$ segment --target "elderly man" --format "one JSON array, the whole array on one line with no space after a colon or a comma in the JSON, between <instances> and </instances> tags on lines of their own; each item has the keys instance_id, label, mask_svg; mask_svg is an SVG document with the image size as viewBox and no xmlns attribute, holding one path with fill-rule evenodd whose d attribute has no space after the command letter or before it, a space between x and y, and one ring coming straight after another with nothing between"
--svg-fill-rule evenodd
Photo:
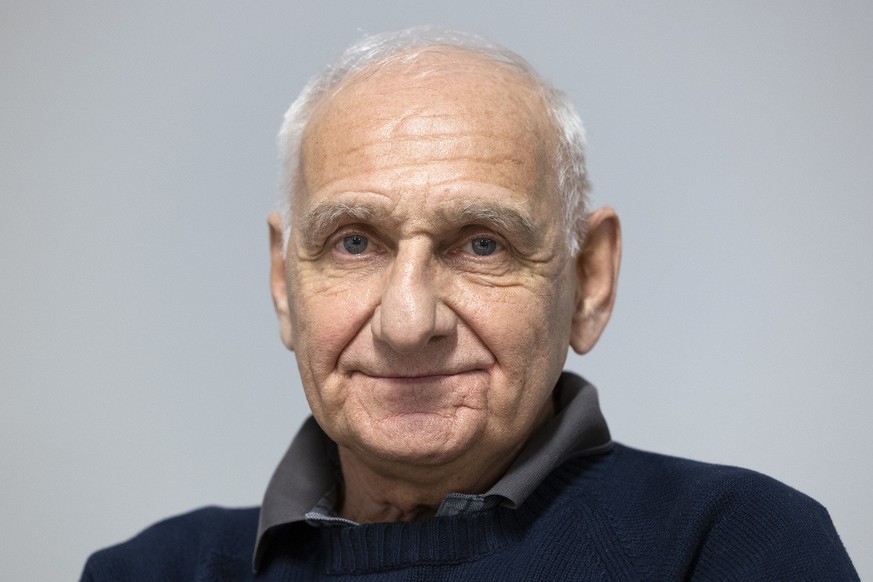
<instances>
[{"instance_id":1,"label":"elderly man","mask_svg":"<svg viewBox=\"0 0 873 582\"><path fill-rule=\"evenodd\" d=\"M364 39L307 86L289 110L280 135L285 175L285 208L269 217L272 257L271 287L283 343L295 353L311 414L276 471L259 510L205 509L158 524L125 544L94 555L86 567L85 580L305 580L334 577L410 580L765 579L852 579L857 577L825 510L810 498L759 474L644 453L612 443L592 385L562 370L569 347L582 354L593 348L609 318L615 297L621 247L619 222L612 209L587 210L582 126L571 105L515 54L464 34L415 30Z\"/></svg>"}]
</instances>

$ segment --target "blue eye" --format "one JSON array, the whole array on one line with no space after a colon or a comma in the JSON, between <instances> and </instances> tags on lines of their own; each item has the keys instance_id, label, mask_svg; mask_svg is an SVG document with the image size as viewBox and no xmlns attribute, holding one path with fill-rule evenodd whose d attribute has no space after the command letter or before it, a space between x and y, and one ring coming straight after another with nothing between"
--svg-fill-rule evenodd
<instances>
[{"instance_id":1,"label":"blue eye","mask_svg":"<svg viewBox=\"0 0 873 582\"><path fill-rule=\"evenodd\" d=\"M494 253L497 248L497 243L495 240L487 238L476 238L471 240L471 246L474 253L480 256L486 256Z\"/></svg>"},{"instance_id":2,"label":"blue eye","mask_svg":"<svg viewBox=\"0 0 873 582\"><path fill-rule=\"evenodd\" d=\"M343 238L342 243L344 249L351 254L358 254L362 253L367 249L369 241L365 236L357 235L350 235Z\"/></svg>"}]
</instances>

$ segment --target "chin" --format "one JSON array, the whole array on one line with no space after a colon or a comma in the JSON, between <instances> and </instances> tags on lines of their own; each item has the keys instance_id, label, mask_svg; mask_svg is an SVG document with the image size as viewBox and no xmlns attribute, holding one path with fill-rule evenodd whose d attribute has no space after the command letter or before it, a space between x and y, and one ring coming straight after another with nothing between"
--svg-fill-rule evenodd
<instances>
[{"instance_id":1,"label":"chin","mask_svg":"<svg viewBox=\"0 0 873 582\"><path fill-rule=\"evenodd\" d=\"M422 465L430 465L445 464L459 457L474 446L480 436L480 432L475 425L458 422L458 419L435 414L415 413L396 416L382 421L365 432L359 442L368 453L386 461Z\"/></svg>"}]
</instances>

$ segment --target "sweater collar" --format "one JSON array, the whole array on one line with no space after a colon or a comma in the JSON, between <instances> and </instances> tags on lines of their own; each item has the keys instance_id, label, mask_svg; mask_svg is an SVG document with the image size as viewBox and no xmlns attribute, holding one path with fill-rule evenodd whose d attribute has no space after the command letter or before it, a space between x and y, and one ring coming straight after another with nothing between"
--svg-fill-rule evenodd
<instances>
[{"instance_id":1,"label":"sweater collar","mask_svg":"<svg viewBox=\"0 0 873 582\"><path fill-rule=\"evenodd\" d=\"M603 453L611 448L612 443L606 422L600 410L596 389L584 379L569 372L563 372L554 390L555 415L532 436L503 477L485 494L450 493L437 512L438 517L475 512L498 504L512 508L518 508L539 484L558 466L571 457ZM309 416L292 442L272 477L266 491L261 509L254 555L254 565L256 570L268 543L268 531L281 526L306 521L307 516L338 483L335 461L336 446L325 434L313 418Z\"/></svg>"}]
</instances>

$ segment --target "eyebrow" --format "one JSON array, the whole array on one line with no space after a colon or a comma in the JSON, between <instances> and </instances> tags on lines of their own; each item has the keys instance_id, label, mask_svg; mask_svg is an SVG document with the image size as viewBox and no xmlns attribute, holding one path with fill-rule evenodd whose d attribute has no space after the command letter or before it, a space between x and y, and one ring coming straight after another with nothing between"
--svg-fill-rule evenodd
<instances>
[{"instance_id":1,"label":"eyebrow","mask_svg":"<svg viewBox=\"0 0 873 582\"><path fill-rule=\"evenodd\" d=\"M354 205L338 202L328 202L315 203L302 217L302 225L300 230L304 245L308 248L319 246L320 242L324 235L334 230L341 220L347 218L363 222L369 222L377 215L385 214L370 206Z\"/></svg>"},{"instance_id":2,"label":"eyebrow","mask_svg":"<svg viewBox=\"0 0 873 582\"><path fill-rule=\"evenodd\" d=\"M503 233L521 238L524 243L531 244L536 242L538 230L536 225L529 214L511 206L505 205L483 205L475 203L467 203L455 206L449 206L439 209L440 218L448 222L483 224Z\"/></svg>"},{"instance_id":3,"label":"eyebrow","mask_svg":"<svg viewBox=\"0 0 873 582\"><path fill-rule=\"evenodd\" d=\"M448 204L438 207L436 213L440 221L446 224L459 225L480 224L491 228L513 238L518 238L523 245L532 245L538 240L538 227L526 212L508 205L487 205L471 202ZM377 206L353 204L333 201L326 201L315 204L301 216L301 226L300 231L303 244L308 248L318 247L325 235L333 231L341 221L348 220L369 223L387 220L390 212Z\"/></svg>"}]
</instances>

